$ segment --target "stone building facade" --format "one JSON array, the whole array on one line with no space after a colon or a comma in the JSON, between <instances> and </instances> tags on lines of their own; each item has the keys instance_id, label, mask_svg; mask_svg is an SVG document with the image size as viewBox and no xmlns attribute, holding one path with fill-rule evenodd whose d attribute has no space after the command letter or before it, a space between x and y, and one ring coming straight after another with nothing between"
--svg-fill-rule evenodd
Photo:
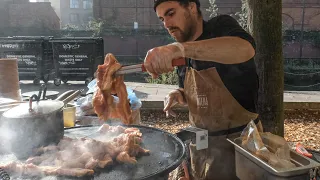
<instances>
[{"instance_id":1,"label":"stone building facade","mask_svg":"<svg viewBox=\"0 0 320 180\"><path fill-rule=\"evenodd\" d=\"M60 20L59 18L51 6L50 2L38 2L32 3L27 0L9 0L5 1L0 1L0 31L2 34L6 34L10 31L15 30L17 35L25 35L32 31L36 30L41 31L56 30L60 29Z\"/></svg>"},{"instance_id":2,"label":"stone building facade","mask_svg":"<svg viewBox=\"0 0 320 180\"><path fill-rule=\"evenodd\" d=\"M62 27L66 25L74 25L79 27L80 28L88 24L89 21L93 19L93 17L92 0L49 0L57 13L61 20L61 25Z\"/></svg>"}]
</instances>

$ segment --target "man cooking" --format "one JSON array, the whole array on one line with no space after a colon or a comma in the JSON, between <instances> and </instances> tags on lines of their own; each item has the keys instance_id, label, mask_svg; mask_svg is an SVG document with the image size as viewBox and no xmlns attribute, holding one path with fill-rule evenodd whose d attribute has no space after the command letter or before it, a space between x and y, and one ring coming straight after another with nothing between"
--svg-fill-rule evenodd
<instances>
[{"instance_id":1,"label":"man cooking","mask_svg":"<svg viewBox=\"0 0 320 180\"><path fill-rule=\"evenodd\" d=\"M237 179L235 172L235 166L234 147L225 139L239 137L241 132L244 128L251 120L255 120L255 124L259 122L256 107L258 84L258 79L254 62L255 48L254 39L239 25L235 19L227 15L221 15L214 17L208 21L204 21L201 13L199 0L154 0L154 10L166 29L177 42L149 50L145 58L144 64L151 77L156 78L159 74L169 72L175 70L172 66L172 60L184 56L188 64L184 67L179 67L177 72L179 76L179 89L173 91L169 93L164 110L172 114L171 108L175 102L184 105L188 105L190 123L194 126L208 130L209 134L209 148L202 150L196 150L195 144L191 143L190 147L191 165L189 168L192 179L208 179L212 180L216 179L220 180Z\"/></svg>"}]
</instances>

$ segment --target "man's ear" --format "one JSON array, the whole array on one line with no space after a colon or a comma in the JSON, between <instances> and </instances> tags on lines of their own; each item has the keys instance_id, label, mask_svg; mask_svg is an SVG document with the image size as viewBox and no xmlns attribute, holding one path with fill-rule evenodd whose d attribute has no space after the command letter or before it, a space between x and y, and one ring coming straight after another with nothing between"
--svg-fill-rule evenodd
<instances>
[{"instance_id":1,"label":"man's ear","mask_svg":"<svg viewBox=\"0 0 320 180\"><path fill-rule=\"evenodd\" d=\"M197 6L195 2L189 2L189 9L192 13L197 14Z\"/></svg>"}]
</instances>

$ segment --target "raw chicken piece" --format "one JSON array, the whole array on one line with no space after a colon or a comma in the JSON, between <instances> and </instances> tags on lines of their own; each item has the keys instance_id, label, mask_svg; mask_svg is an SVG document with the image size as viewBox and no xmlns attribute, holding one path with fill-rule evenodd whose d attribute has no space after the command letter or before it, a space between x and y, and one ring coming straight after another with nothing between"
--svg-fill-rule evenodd
<instances>
[{"instance_id":1,"label":"raw chicken piece","mask_svg":"<svg viewBox=\"0 0 320 180\"><path fill-rule=\"evenodd\" d=\"M101 168L104 168L109 165L113 164L112 157L108 154L106 155L105 155L103 159L98 162L98 166Z\"/></svg>"},{"instance_id":2,"label":"raw chicken piece","mask_svg":"<svg viewBox=\"0 0 320 180\"><path fill-rule=\"evenodd\" d=\"M31 157L24 163L20 163L14 162L0 167L5 170L10 174L11 173L22 176L44 176L48 175L71 176L80 177L94 174L94 170L98 168L104 168L113 165L115 161L122 163L128 163L133 164L137 163L136 157L139 155L148 155L149 151L139 146L142 140L142 135L138 128L126 128L119 126L114 126L104 125L100 127L101 132L101 136L109 136L109 133L114 133L118 135L109 141L100 141L89 138L82 138L76 139L64 137L57 146L50 146L38 148L35 152L41 152L45 153L38 156Z\"/></svg>"},{"instance_id":3,"label":"raw chicken piece","mask_svg":"<svg viewBox=\"0 0 320 180\"><path fill-rule=\"evenodd\" d=\"M50 166L38 166L31 164L19 164L14 162L0 167L10 173L11 172L15 172L16 174L29 176L34 177L36 176L39 177L47 175L58 176L66 176L81 177L89 175L93 175L94 171L90 169L72 168L73 169L67 168L62 168Z\"/></svg>"},{"instance_id":4,"label":"raw chicken piece","mask_svg":"<svg viewBox=\"0 0 320 180\"><path fill-rule=\"evenodd\" d=\"M124 127L120 126L111 126L107 124L103 124L98 130L99 133L102 134L107 134L118 135L125 132L126 129Z\"/></svg>"},{"instance_id":5,"label":"raw chicken piece","mask_svg":"<svg viewBox=\"0 0 320 180\"><path fill-rule=\"evenodd\" d=\"M122 152L118 155L116 159L118 162L129 163L134 164L138 162L136 160L135 157L130 157L128 153L124 151Z\"/></svg>"}]
</instances>

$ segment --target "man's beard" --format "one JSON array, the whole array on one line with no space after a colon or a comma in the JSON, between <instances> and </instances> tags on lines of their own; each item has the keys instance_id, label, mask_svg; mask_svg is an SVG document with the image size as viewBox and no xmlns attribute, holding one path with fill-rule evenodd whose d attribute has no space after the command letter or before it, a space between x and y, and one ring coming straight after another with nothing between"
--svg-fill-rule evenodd
<instances>
[{"instance_id":1,"label":"man's beard","mask_svg":"<svg viewBox=\"0 0 320 180\"><path fill-rule=\"evenodd\" d=\"M173 31L173 30L178 32L180 34L177 36L175 36L171 33L170 33L173 38L178 42L185 42L191 40L194 35L195 31L195 22L194 24L192 20L191 22L188 22L188 27L187 25L184 31L177 27L171 27L170 26L169 31Z\"/></svg>"},{"instance_id":2,"label":"man's beard","mask_svg":"<svg viewBox=\"0 0 320 180\"><path fill-rule=\"evenodd\" d=\"M192 34L190 29L185 30L187 31L183 31L180 29L175 30L179 32L179 35L177 36L170 35L178 42L185 42L189 40L191 38Z\"/></svg>"}]
</instances>

